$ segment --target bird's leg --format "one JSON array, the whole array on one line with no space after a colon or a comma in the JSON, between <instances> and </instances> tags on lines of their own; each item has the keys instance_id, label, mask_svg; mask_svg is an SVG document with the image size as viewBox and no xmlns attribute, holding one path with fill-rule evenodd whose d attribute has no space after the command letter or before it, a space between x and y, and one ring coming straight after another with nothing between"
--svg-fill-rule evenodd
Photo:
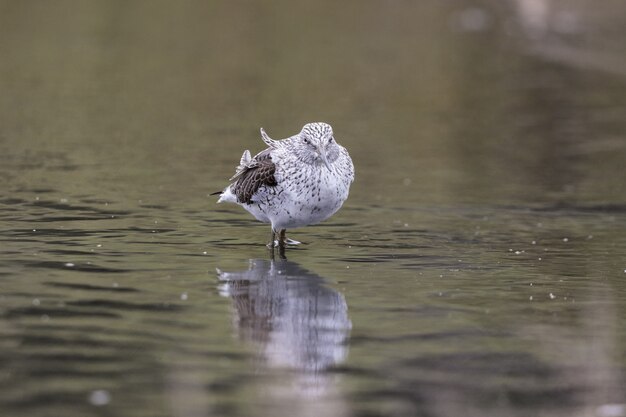
<instances>
[{"instance_id":1,"label":"bird's leg","mask_svg":"<svg viewBox=\"0 0 626 417\"><path fill-rule=\"evenodd\" d=\"M286 260L285 251L285 235L286 229L283 229L280 231L278 243L279 255L280 259Z\"/></svg>"},{"instance_id":2,"label":"bird's leg","mask_svg":"<svg viewBox=\"0 0 626 417\"><path fill-rule=\"evenodd\" d=\"M267 246L269 249L273 250L276 244L275 239L275 235L276 233L272 227L271 229L270 240Z\"/></svg>"},{"instance_id":3,"label":"bird's leg","mask_svg":"<svg viewBox=\"0 0 626 417\"><path fill-rule=\"evenodd\" d=\"M299 245L302 243L300 242L286 237L286 229L281 229L279 233L279 237L278 246L282 246L283 247L287 245Z\"/></svg>"}]
</instances>

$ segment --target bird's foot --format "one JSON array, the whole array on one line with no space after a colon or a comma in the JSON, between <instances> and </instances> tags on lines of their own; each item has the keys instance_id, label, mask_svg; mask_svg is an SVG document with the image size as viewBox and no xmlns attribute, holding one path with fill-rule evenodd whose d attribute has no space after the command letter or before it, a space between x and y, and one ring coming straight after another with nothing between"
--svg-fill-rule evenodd
<instances>
[{"instance_id":1,"label":"bird's foot","mask_svg":"<svg viewBox=\"0 0 626 417\"><path fill-rule=\"evenodd\" d=\"M286 238L284 242L285 245L294 246L300 245L303 243L302 242L288 238ZM267 244L266 246L270 249L275 248L280 246L280 244L279 240L274 240L274 241Z\"/></svg>"}]
</instances>

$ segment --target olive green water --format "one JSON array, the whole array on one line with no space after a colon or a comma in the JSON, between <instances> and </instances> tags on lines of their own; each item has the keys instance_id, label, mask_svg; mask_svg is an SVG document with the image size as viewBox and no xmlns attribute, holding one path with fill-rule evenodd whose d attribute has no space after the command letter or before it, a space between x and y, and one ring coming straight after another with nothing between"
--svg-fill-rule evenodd
<instances>
[{"instance_id":1,"label":"olive green water","mask_svg":"<svg viewBox=\"0 0 626 417\"><path fill-rule=\"evenodd\" d=\"M626 8L621 2L552 2L542 21L525 2L334 2L0 1L0 416L592 416L626 416L626 65ZM224 187L244 149L262 150L258 127L278 139L295 133L308 121L331 122L337 140L351 152L357 175L344 209L324 224L293 231L291 236L306 243L272 262L264 244L270 230L236 206L217 205L208 194Z\"/></svg>"}]
</instances>

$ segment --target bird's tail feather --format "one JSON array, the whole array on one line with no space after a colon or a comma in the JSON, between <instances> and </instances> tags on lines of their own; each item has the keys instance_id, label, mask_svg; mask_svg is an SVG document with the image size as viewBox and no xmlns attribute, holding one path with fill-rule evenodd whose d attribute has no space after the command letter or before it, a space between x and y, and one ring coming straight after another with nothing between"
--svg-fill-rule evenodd
<instances>
[{"instance_id":1,"label":"bird's tail feather","mask_svg":"<svg viewBox=\"0 0 626 417\"><path fill-rule=\"evenodd\" d=\"M235 174L229 179L229 181L233 181L238 178L251 166L250 164L252 160L252 158L249 150L245 150L243 153L242 157L241 157L239 165L237 166Z\"/></svg>"},{"instance_id":2,"label":"bird's tail feather","mask_svg":"<svg viewBox=\"0 0 626 417\"><path fill-rule=\"evenodd\" d=\"M229 186L221 192L219 193L213 193L216 194L220 194L220 196L217 202L218 203L226 202L230 202L237 203L237 198L235 194L233 194Z\"/></svg>"}]
</instances>

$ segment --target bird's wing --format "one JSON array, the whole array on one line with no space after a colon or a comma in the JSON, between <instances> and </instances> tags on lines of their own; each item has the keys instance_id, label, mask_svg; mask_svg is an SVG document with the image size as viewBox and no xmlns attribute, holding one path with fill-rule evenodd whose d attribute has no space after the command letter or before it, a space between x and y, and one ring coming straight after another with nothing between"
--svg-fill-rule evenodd
<instances>
[{"instance_id":1,"label":"bird's wing","mask_svg":"<svg viewBox=\"0 0 626 417\"><path fill-rule=\"evenodd\" d=\"M272 160L269 148L248 161L246 165L240 168L236 174L232 179L236 179L236 181L232 186L232 192L236 195L238 202L248 204L252 203L252 197L262 185L269 186L275 186L277 183L274 175L276 168Z\"/></svg>"}]
</instances>

